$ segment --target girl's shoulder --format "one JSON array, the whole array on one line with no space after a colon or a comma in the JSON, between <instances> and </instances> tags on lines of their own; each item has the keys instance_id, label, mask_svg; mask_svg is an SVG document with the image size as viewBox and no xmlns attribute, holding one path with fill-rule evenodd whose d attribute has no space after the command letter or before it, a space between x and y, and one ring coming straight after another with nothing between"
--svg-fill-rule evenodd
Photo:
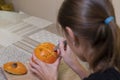
<instances>
[{"instance_id":1,"label":"girl's shoulder","mask_svg":"<svg viewBox=\"0 0 120 80\"><path fill-rule=\"evenodd\" d=\"M110 69L107 69L103 72L97 72L92 74L88 77L82 80L120 80L120 72L118 71L114 68L108 68Z\"/></svg>"}]
</instances>

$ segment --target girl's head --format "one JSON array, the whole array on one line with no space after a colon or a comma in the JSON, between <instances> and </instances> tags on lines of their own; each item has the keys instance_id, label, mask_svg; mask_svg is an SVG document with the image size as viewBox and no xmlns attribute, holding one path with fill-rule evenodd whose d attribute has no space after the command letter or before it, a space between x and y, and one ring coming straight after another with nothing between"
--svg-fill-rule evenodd
<instances>
[{"instance_id":1,"label":"girl's head","mask_svg":"<svg viewBox=\"0 0 120 80\"><path fill-rule=\"evenodd\" d=\"M59 11L58 16L58 22L61 26L65 35L69 45L71 48L76 54L80 59L85 60L89 63L90 67L94 70L103 70L109 67L114 66L118 67L119 69L120 65L119 63L120 59L117 57L120 56L118 49L119 44L118 43L118 35L117 37L118 31L118 27L115 20L115 15L113 7L110 0L64 0L64 1ZM114 20L107 24L103 21L107 20L105 19L111 16L114 16Z\"/></svg>"}]
</instances>

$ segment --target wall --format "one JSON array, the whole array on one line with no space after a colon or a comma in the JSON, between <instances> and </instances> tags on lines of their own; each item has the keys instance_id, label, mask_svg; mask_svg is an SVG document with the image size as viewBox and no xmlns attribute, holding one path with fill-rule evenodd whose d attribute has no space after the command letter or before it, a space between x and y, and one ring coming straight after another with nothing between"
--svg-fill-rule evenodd
<instances>
[{"instance_id":1,"label":"wall","mask_svg":"<svg viewBox=\"0 0 120 80\"><path fill-rule=\"evenodd\" d=\"M5 1L11 2L12 1L15 7L15 10L19 11L23 11L31 15L32 15L44 18L53 22L56 22L57 12L59 8L59 7L64 0L7 0ZM115 8L115 10L117 17L117 22L120 26L120 14L119 16L120 12L120 8L119 10L120 7L119 2L120 4L120 0L112 0Z\"/></svg>"},{"instance_id":2,"label":"wall","mask_svg":"<svg viewBox=\"0 0 120 80\"><path fill-rule=\"evenodd\" d=\"M120 0L113 0L113 3L115 10L117 20L117 24L119 25L120 28L120 8L119 10L120 6Z\"/></svg>"},{"instance_id":3,"label":"wall","mask_svg":"<svg viewBox=\"0 0 120 80\"><path fill-rule=\"evenodd\" d=\"M15 10L18 11L22 11L27 13L31 15L37 16L38 17L42 17L43 18L51 21L54 22L56 21L57 11L57 9L58 5L56 5L60 3L55 0L7 0L5 1L11 2L12 1L15 7Z\"/></svg>"}]
</instances>

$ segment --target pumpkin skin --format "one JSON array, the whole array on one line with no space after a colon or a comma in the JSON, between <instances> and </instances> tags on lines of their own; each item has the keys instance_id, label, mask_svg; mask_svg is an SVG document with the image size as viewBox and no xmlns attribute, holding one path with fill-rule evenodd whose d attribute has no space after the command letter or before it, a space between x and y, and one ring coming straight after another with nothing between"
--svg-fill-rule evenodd
<instances>
[{"instance_id":1,"label":"pumpkin skin","mask_svg":"<svg viewBox=\"0 0 120 80\"><path fill-rule=\"evenodd\" d=\"M25 65L20 62L8 62L3 65L3 69L7 72L12 74L19 75L26 74L27 73L27 69Z\"/></svg>"},{"instance_id":2,"label":"pumpkin skin","mask_svg":"<svg viewBox=\"0 0 120 80\"><path fill-rule=\"evenodd\" d=\"M40 60L46 63L52 64L53 63L57 60L58 56L57 52L54 51L55 45L49 42L45 42L43 43L42 43L35 48L34 51L35 56Z\"/></svg>"}]
</instances>

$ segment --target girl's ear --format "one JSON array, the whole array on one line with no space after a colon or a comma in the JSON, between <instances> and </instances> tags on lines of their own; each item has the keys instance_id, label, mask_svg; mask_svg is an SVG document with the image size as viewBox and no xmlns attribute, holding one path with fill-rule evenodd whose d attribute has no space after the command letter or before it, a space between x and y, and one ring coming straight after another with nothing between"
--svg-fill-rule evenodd
<instances>
[{"instance_id":1,"label":"girl's ear","mask_svg":"<svg viewBox=\"0 0 120 80\"><path fill-rule=\"evenodd\" d=\"M75 39L75 37L73 32L71 28L67 27L66 26L66 30L69 36L72 40L73 42Z\"/></svg>"}]
</instances>

